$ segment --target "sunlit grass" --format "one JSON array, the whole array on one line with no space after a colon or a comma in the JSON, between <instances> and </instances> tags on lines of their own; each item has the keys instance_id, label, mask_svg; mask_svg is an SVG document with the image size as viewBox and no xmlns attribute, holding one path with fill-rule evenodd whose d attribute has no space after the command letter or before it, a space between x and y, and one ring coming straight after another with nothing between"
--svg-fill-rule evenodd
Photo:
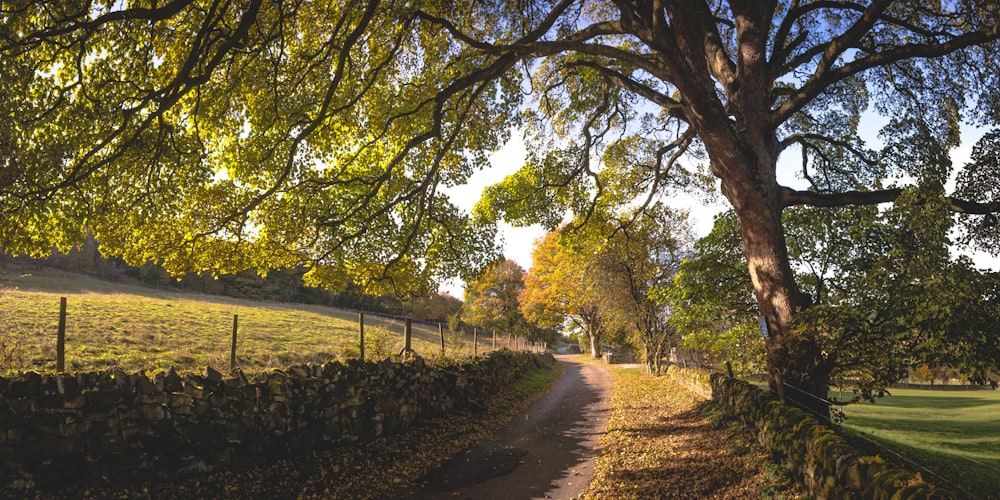
<instances>
[{"instance_id":1,"label":"sunlit grass","mask_svg":"<svg viewBox=\"0 0 1000 500\"><path fill-rule=\"evenodd\" d=\"M67 297L66 371L85 370L119 366L127 370L147 370L172 366L180 370L200 370L207 366L228 370L234 314L238 316L237 363L249 372L296 363L324 362L334 358L356 357L358 353L358 313L321 306L281 304L175 292L105 282L81 275L45 270L22 277L18 272L11 282L17 289L8 290L0 300L0 330L10 350L16 344L18 364L0 368L49 372L56 369L56 342L60 297ZM366 358L374 358L372 341L381 328L389 334L383 355L398 352L403 346L403 321L380 318L370 314L365 316ZM425 358L441 354L440 334L436 326L413 323L412 348ZM447 354L452 357L472 354L472 335L451 335L446 331ZM492 338L482 335L477 352L484 353L492 348ZM504 338L497 347L507 346Z\"/></svg>"},{"instance_id":2,"label":"sunlit grass","mask_svg":"<svg viewBox=\"0 0 1000 500\"><path fill-rule=\"evenodd\" d=\"M958 487L976 498L1000 498L1000 391L939 391L908 389L892 389L892 396L880 399L876 404L851 405L845 408L848 419L843 426L876 441L935 473L939 477L929 476L928 481L947 487ZM893 459L892 453L883 450L880 454Z\"/></svg>"}]
</instances>

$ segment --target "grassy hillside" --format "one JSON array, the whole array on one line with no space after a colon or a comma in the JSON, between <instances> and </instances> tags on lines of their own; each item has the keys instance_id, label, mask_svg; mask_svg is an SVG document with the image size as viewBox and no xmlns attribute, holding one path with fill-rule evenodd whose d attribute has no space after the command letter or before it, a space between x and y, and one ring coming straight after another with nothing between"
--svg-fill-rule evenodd
<instances>
[{"instance_id":1,"label":"grassy hillside","mask_svg":"<svg viewBox=\"0 0 1000 500\"><path fill-rule=\"evenodd\" d=\"M875 404L850 405L844 409L848 417L844 426L903 454L906 458L923 466L946 480L924 473L929 481L950 488L958 487L974 498L1000 498L1000 391L938 391L907 389L892 389L892 396L881 399ZM893 459L891 452L880 451L880 455Z\"/></svg>"},{"instance_id":2,"label":"grassy hillside","mask_svg":"<svg viewBox=\"0 0 1000 500\"><path fill-rule=\"evenodd\" d=\"M105 282L85 276L47 269L40 270L0 269L0 278L12 285L0 298L0 370L54 371L60 297L67 297L66 371L86 370L118 365L129 371L171 367L181 370L200 370L209 365L227 371L234 314L239 316L237 361L244 370L252 372L271 367L357 356L358 313L328 307L257 302L216 296L189 294ZM366 315L366 359L398 352L403 346L403 322ZM440 339L437 327L414 324L412 348L425 357L440 355ZM445 333L448 356L468 355L472 353L472 336ZM492 338L480 340L480 354L492 347Z\"/></svg>"}]
</instances>

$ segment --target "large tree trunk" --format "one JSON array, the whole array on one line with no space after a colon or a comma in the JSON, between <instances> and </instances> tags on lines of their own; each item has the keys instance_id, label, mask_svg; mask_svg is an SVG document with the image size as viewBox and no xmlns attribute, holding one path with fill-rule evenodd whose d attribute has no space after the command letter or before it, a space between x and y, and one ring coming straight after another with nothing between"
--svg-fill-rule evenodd
<instances>
[{"instance_id":1,"label":"large tree trunk","mask_svg":"<svg viewBox=\"0 0 1000 500\"><path fill-rule=\"evenodd\" d=\"M768 365L771 378L771 388L785 397L786 401L807 411L823 421L829 420L829 407L827 395L829 373L817 344L808 332L795 335L789 329L794 316L810 305L810 298L799 291L790 264L781 216L782 208L777 199L769 200L759 194L768 190L744 186L738 189L723 189L735 208L740 224L742 244L759 309L766 319L769 332L766 340Z\"/></svg>"},{"instance_id":2,"label":"large tree trunk","mask_svg":"<svg viewBox=\"0 0 1000 500\"><path fill-rule=\"evenodd\" d=\"M696 130L708 153L711 171L722 181L722 192L733 206L741 227L742 243L759 308L771 328L766 348L773 389L779 389L779 380L789 387L786 400L815 413L824 421L829 413L828 405L815 397L826 399L827 376L822 373L821 355L816 344L791 335L789 326L795 314L807 306L809 301L798 290L789 261L781 217L784 204L782 191L776 180L776 166L780 148L772 109L773 69L767 62L767 48L775 2L731 2L738 34L735 64L731 65L705 50L715 45L705 34L715 32L716 21L706 2L666 2L669 19L685 21L671 24L673 51L664 54L664 62L675 86L684 99L683 118ZM728 97L725 105L718 97L719 83Z\"/></svg>"},{"instance_id":3,"label":"large tree trunk","mask_svg":"<svg viewBox=\"0 0 1000 500\"><path fill-rule=\"evenodd\" d=\"M799 291L790 264L781 216L784 205L781 189L776 180L777 140L774 134L743 129L738 135L744 139L729 138L737 147L728 148L713 157L713 168L722 180L722 191L732 205L740 223L742 244L759 309L768 324L767 357L772 389L785 396L787 402L804 409L823 421L829 420L829 407L827 394L829 370L815 341L809 333L793 335L790 328L794 316L810 305L810 298Z\"/></svg>"}]
</instances>

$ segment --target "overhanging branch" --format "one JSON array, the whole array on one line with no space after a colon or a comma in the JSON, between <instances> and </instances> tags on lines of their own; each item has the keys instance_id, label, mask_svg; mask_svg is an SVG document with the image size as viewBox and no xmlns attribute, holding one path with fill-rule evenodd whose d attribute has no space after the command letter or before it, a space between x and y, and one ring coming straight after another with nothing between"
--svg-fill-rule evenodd
<instances>
[{"instance_id":1,"label":"overhanging branch","mask_svg":"<svg viewBox=\"0 0 1000 500\"><path fill-rule=\"evenodd\" d=\"M781 187L782 207L797 206L801 205L817 207L835 207L857 205L872 205L891 202L895 201L905 190L900 188L871 191L849 191L834 193L822 193L796 190L786 187ZM977 215L1000 213L1000 200L985 203L965 200L954 197L946 197L950 208L953 212Z\"/></svg>"},{"instance_id":2,"label":"overhanging branch","mask_svg":"<svg viewBox=\"0 0 1000 500\"><path fill-rule=\"evenodd\" d=\"M986 30L969 32L957 35L946 41L935 43L909 43L899 45L887 50L871 53L838 67L833 67L833 58L826 64L821 64L816 70L811 79L777 109L773 113L771 124L783 123L828 88L836 83L876 67L885 66L905 60L940 57L971 47L988 43L1000 39L1000 27L994 26ZM838 52L837 47L828 47L826 53L834 54Z\"/></svg>"},{"instance_id":3,"label":"overhanging branch","mask_svg":"<svg viewBox=\"0 0 1000 500\"><path fill-rule=\"evenodd\" d=\"M634 93L667 110L674 117L686 122L683 112L681 103L660 92L648 86L606 66L589 61L573 61L567 64L567 67L586 67L594 70L600 73L612 83L617 86L623 89Z\"/></svg>"}]
</instances>

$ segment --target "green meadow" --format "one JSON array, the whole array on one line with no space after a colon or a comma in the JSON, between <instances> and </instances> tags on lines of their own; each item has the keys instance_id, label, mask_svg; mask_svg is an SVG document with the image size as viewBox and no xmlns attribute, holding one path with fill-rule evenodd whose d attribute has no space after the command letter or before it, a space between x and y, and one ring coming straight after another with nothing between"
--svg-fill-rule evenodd
<instances>
[{"instance_id":1,"label":"green meadow","mask_svg":"<svg viewBox=\"0 0 1000 500\"><path fill-rule=\"evenodd\" d=\"M924 477L932 483L951 489L957 489L974 498L1000 498L1000 391L992 390L958 391L943 391L908 389L891 389L892 395L878 400L875 404L856 404L844 408L848 418L843 424L847 431L859 434L899 453L911 462L905 465L912 470L919 470L913 462L933 472L936 476L923 471ZM891 453L874 447L869 449L889 460L898 458Z\"/></svg>"},{"instance_id":2,"label":"green meadow","mask_svg":"<svg viewBox=\"0 0 1000 500\"><path fill-rule=\"evenodd\" d=\"M0 301L0 370L7 372L25 370L51 372L55 370L60 297L67 297L66 371L79 371L119 366L128 371L174 367L181 371L201 371L208 365L228 372L234 314L238 316L237 364L248 373L304 362L320 362L358 356L358 312L318 306L262 302L179 292L105 282L82 275L46 269L33 271L0 269L0 278L9 284ZM365 315L366 360L395 354L404 346L403 321ZM426 358L441 356L441 344L438 326L413 323L412 349ZM455 357L473 354L473 336L448 332L445 326L446 356ZM492 337L481 336L477 352L484 353L493 347ZM507 346L504 337L496 347Z\"/></svg>"}]
</instances>

